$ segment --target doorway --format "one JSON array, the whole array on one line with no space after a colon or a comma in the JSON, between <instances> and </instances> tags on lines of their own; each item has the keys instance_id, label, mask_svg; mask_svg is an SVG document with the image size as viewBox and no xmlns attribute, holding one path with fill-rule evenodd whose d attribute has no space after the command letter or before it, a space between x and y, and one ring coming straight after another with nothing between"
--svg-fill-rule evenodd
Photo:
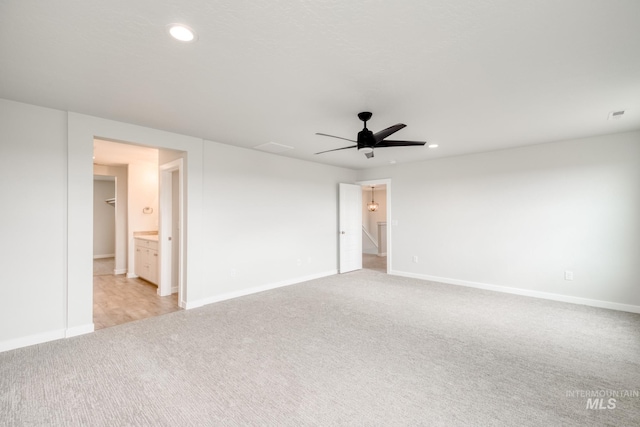
<instances>
[{"instance_id":1,"label":"doorway","mask_svg":"<svg viewBox=\"0 0 640 427\"><path fill-rule=\"evenodd\" d=\"M391 231L388 223L391 213L390 190L391 179L382 179L358 182L362 189L362 263L363 268L384 273L391 271L390 265Z\"/></svg>"},{"instance_id":2,"label":"doorway","mask_svg":"<svg viewBox=\"0 0 640 427\"><path fill-rule=\"evenodd\" d=\"M160 281L155 279L159 274L141 274L149 265L139 262L142 257L136 256L140 244L148 243L159 249L159 156L159 149L100 139L94 139L94 174L100 175L121 174L115 178L117 183L112 208L116 213L115 253L114 264L121 262L119 266L113 268L111 274L93 275L93 321L95 329L103 328L168 313L179 310L178 294L161 296ZM94 234L104 226L94 218ZM150 245L147 252L157 260ZM152 270L160 273L160 267ZM182 194L178 190L177 197ZM94 201L94 213L96 208ZM94 260L94 272L96 267Z\"/></svg>"}]
</instances>

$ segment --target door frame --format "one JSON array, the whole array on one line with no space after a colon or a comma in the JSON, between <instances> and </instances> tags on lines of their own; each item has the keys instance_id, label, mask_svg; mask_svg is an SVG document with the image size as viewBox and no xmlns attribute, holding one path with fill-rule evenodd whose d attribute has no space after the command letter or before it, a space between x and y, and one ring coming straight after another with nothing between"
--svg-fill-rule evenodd
<instances>
[{"instance_id":1,"label":"door frame","mask_svg":"<svg viewBox=\"0 0 640 427\"><path fill-rule=\"evenodd\" d=\"M391 186L391 178L389 178L387 179L374 179L370 180L356 181L356 184L363 186L380 185L384 184L386 187L386 211L387 225L386 229L387 239L387 269L386 273L389 274L393 271L392 266L392 229L396 222L392 218Z\"/></svg>"},{"instance_id":2,"label":"door frame","mask_svg":"<svg viewBox=\"0 0 640 427\"><path fill-rule=\"evenodd\" d=\"M183 265L184 261L184 165L184 159L180 158L159 166L160 179L159 194L159 251L160 261L158 295L163 296L171 295L172 289L171 282L173 265L172 258L172 222L173 210L172 197L174 190L179 192L179 204L178 209L180 233L178 237L179 241L178 258L178 300L180 308L185 308L184 295ZM178 171L178 189L173 189L172 174Z\"/></svg>"},{"instance_id":3,"label":"door frame","mask_svg":"<svg viewBox=\"0 0 640 427\"><path fill-rule=\"evenodd\" d=\"M66 268L64 278L66 285L63 292L63 302L64 336L70 337L93 332L92 238L93 170L93 142L95 138L127 143L134 141L140 145L183 152L185 160L184 223L188 225L183 232L185 251L189 258L184 260L184 298L187 308L203 305L196 298L201 295L205 280L203 257L204 244L203 229L203 197L204 143L203 139L67 111L67 179ZM200 161L188 161L189 157Z\"/></svg>"}]
</instances>

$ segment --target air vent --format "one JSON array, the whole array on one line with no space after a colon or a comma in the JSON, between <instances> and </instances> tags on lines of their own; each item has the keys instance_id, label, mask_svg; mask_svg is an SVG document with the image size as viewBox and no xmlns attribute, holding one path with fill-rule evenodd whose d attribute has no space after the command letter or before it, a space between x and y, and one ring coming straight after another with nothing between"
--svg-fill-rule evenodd
<instances>
[{"instance_id":1,"label":"air vent","mask_svg":"<svg viewBox=\"0 0 640 427\"><path fill-rule=\"evenodd\" d=\"M293 149L294 147L287 146L285 145L272 142L270 142L254 147L254 149L266 152L273 153L279 153Z\"/></svg>"},{"instance_id":2,"label":"air vent","mask_svg":"<svg viewBox=\"0 0 640 427\"><path fill-rule=\"evenodd\" d=\"M608 120L615 120L620 119L624 116L625 112L625 110L617 110L619 111L614 111L610 112L608 116Z\"/></svg>"}]
</instances>

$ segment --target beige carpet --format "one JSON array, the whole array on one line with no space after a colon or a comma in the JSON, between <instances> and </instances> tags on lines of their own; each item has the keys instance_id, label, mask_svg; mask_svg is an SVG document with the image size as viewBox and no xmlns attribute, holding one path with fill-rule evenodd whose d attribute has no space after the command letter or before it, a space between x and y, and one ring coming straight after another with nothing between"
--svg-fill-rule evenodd
<instances>
[{"instance_id":1,"label":"beige carpet","mask_svg":"<svg viewBox=\"0 0 640 427\"><path fill-rule=\"evenodd\" d=\"M395 277L368 270L363 270L118 326L83 336L0 353L0 425L183 426L268 426L333 425L385 426L406 425L445 426L586 426L593 425L630 426L640 425L640 397L617 397L613 409L589 409L584 392L622 393L640 388L640 316L632 314Z\"/></svg>"}]
</instances>

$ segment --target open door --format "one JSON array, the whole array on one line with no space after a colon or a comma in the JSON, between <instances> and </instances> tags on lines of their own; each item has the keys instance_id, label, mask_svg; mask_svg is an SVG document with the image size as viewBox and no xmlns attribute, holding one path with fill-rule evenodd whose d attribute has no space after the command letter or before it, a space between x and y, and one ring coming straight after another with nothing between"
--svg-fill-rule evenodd
<instances>
[{"instance_id":1,"label":"open door","mask_svg":"<svg viewBox=\"0 0 640 427\"><path fill-rule=\"evenodd\" d=\"M179 306L184 308L185 293L183 287L184 239L182 234L184 217L184 196L182 191L184 183L183 171L185 171L182 158L160 165L160 225L159 229L160 263L160 277L158 289L158 295L167 296L177 292Z\"/></svg>"},{"instance_id":2,"label":"open door","mask_svg":"<svg viewBox=\"0 0 640 427\"><path fill-rule=\"evenodd\" d=\"M358 185L339 183L339 190L339 273L344 273L356 270L362 269L362 193L361 186Z\"/></svg>"}]
</instances>

